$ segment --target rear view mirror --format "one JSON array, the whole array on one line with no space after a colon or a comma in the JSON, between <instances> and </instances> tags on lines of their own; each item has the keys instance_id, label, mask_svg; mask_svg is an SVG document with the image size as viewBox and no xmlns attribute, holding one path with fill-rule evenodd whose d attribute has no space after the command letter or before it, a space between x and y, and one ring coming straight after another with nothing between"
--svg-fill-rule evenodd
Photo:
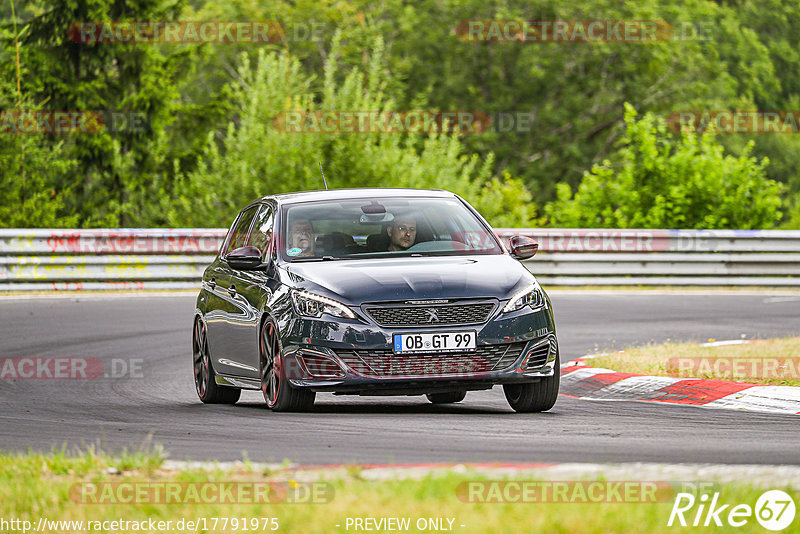
<instances>
[{"instance_id":1,"label":"rear view mirror","mask_svg":"<svg viewBox=\"0 0 800 534\"><path fill-rule=\"evenodd\" d=\"M359 219L359 223L365 225L384 224L392 222L394 219L393 213L388 213L366 214L362 214Z\"/></svg>"},{"instance_id":2,"label":"rear view mirror","mask_svg":"<svg viewBox=\"0 0 800 534\"><path fill-rule=\"evenodd\" d=\"M520 260L528 259L534 256L538 250L539 246L538 242L531 238L523 236L511 236L510 241L511 255Z\"/></svg>"},{"instance_id":3,"label":"rear view mirror","mask_svg":"<svg viewBox=\"0 0 800 534\"><path fill-rule=\"evenodd\" d=\"M233 268L241 270L252 270L258 268L262 265L262 253L259 248L252 246L244 246L231 251L224 259Z\"/></svg>"},{"instance_id":4,"label":"rear view mirror","mask_svg":"<svg viewBox=\"0 0 800 534\"><path fill-rule=\"evenodd\" d=\"M374 215L377 214L382 214L386 213L386 209L384 206L373 200L370 204L361 206L362 213Z\"/></svg>"}]
</instances>

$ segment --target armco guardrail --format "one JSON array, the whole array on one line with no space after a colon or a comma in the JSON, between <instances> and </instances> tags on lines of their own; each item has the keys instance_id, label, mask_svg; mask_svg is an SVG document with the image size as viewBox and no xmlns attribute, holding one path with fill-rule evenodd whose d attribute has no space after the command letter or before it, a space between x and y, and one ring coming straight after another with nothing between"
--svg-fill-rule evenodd
<instances>
[{"instance_id":1,"label":"armco guardrail","mask_svg":"<svg viewBox=\"0 0 800 534\"><path fill-rule=\"evenodd\" d=\"M739 286L800 286L800 231L756 230L634 230L586 229L501 229L495 231L504 239L516 234L534 237L539 241L541 253L526 264L543 283L559 285L704 285Z\"/></svg>"},{"instance_id":2,"label":"armco guardrail","mask_svg":"<svg viewBox=\"0 0 800 534\"><path fill-rule=\"evenodd\" d=\"M540 241L540 253L524 264L546 285L679 285L800 286L800 231L670 230L498 229L497 234L506 241L512 235L527 235ZM151 289L197 288L204 268L215 256L226 229L118 229L86 230L0 229L0 291L31 290Z\"/></svg>"},{"instance_id":3,"label":"armco guardrail","mask_svg":"<svg viewBox=\"0 0 800 534\"><path fill-rule=\"evenodd\" d=\"M113 229L79 230L23 229L1 229L0 234L0 291L39 290L149 289L166 289L197 288L204 269L213 259L226 233L226 229Z\"/></svg>"}]
</instances>

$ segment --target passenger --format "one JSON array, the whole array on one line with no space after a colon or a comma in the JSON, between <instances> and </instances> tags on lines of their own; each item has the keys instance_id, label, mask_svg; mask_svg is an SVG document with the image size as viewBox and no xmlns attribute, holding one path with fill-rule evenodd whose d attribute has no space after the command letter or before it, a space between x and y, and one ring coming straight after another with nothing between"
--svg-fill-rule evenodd
<instances>
[{"instance_id":1,"label":"passenger","mask_svg":"<svg viewBox=\"0 0 800 534\"><path fill-rule=\"evenodd\" d=\"M388 226L387 231L389 239L388 251L402 251L406 250L415 244L417 232L415 217L408 215L400 215Z\"/></svg>"},{"instance_id":2,"label":"passenger","mask_svg":"<svg viewBox=\"0 0 800 534\"><path fill-rule=\"evenodd\" d=\"M315 235L310 221L306 219L297 219L291 223L289 233L287 253L290 257L308 257L314 255Z\"/></svg>"}]
</instances>

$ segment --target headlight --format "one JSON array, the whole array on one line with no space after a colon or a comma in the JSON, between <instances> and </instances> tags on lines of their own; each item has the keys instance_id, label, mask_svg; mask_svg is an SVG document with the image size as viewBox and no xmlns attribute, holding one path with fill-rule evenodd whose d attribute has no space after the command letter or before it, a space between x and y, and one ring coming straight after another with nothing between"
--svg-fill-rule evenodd
<instances>
[{"instance_id":1,"label":"headlight","mask_svg":"<svg viewBox=\"0 0 800 534\"><path fill-rule=\"evenodd\" d=\"M519 310L526 306L530 306L535 309L541 307L545 304L544 294L537 284L532 284L516 293L511 297L508 303L503 309L503 313Z\"/></svg>"},{"instance_id":2,"label":"headlight","mask_svg":"<svg viewBox=\"0 0 800 534\"><path fill-rule=\"evenodd\" d=\"M300 291L294 290L292 294L295 310L299 315L313 317L319 317L324 313L337 317L354 319L356 316L353 311L343 304L329 298L304 291Z\"/></svg>"}]
</instances>

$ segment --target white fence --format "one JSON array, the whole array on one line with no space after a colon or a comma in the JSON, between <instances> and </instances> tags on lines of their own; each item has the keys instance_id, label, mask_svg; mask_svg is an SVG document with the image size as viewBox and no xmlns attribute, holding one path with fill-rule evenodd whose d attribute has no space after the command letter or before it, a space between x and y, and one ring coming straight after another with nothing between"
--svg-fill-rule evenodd
<instances>
[{"instance_id":1,"label":"white fence","mask_svg":"<svg viewBox=\"0 0 800 534\"><path fill-rule=\"evenodd\" d=\"M800 231L671 230L498 229L497 234L506 241L512 235L526 235L539 240L540 252L525 264L545 285L706 285L739 286L800 286ZM91 230L0 229L0 291L37 290L145 289L196 288L206 265L212 261L225 234L225 229L113 229Z\"/></svg>"}]
</instances>

